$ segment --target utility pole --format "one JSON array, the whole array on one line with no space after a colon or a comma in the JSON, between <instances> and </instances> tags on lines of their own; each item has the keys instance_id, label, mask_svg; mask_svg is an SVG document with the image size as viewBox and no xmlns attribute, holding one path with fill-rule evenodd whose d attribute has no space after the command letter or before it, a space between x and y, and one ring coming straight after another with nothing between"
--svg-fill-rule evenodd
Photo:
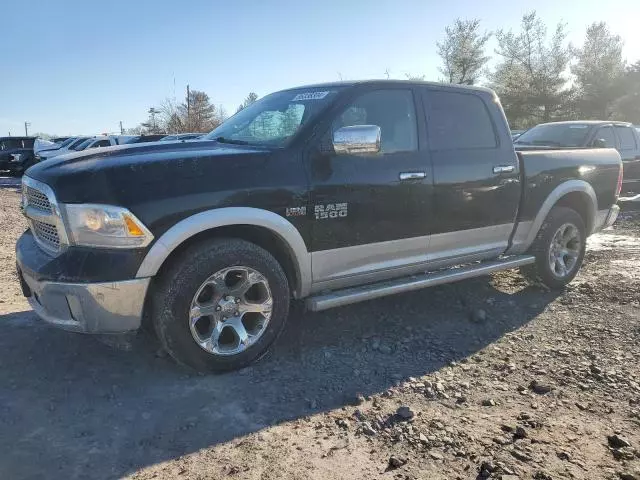
<instances>
[{"instance_id":1,"label":"utility pole","mask_svg":"<svg viewBox=\"0 0 640 480\"><path fill-rule=\"evenodd\" d=\"M119 123L120 127L120 131L121 135L124 135L123 123L121 120Z\"/></svg>"},{"instance_id":2,"label":"utility pole","mask_svg":"<svg viewBox=\"0 0 640 480\"><path fill-rule=\"evenodd\" d=\"M30 122L26 122L25 120L24 124L25 128L25 136L28 136L28 128L31 124Z\"/></svg>"},{"instance_id":3,"label":"utility pole","mask_svg":"<svg viewBox=\"0 0 640 480\"><path fill-rule=\"evenodd\" d=\"M190 88L188 84L186 88L187 92L187 131L190 131L191 127L190 116Z\"/></svg>"}]
</instances>

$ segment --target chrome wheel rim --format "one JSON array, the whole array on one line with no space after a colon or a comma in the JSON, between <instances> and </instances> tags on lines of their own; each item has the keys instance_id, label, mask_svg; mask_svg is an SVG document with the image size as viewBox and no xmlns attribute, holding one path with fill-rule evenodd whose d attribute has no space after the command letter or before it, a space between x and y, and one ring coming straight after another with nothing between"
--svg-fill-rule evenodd
<instances>
[{"instance_id":1,"label":"chrome wheel rim","mask_svg":"<svg viewBox=\"0 0 640 480\"><path fill-rule=\"evenodd\" d=\"M553 274L559 278L563 278L571 274L576 267L582 246L582 241L580 233L577 227L572 224L568 223L561 226L556 232L552 240L549 250L549 265Z\"/></svg>"},{"instance_id":2,"label":"chrome wheel rim","mask_svg":"<svg viewBox=\"0 0 640 480\"><path fill-rule=\"evenodd\" d=\"M189 314L189 323L191 334L198 345L210 354L226 356L239 354L245 351L263 335L270 320L272 312L273 300L268 281L261 273L249 267L241 266L234 266L220 270L204 281L197 291L191 303Z\"/></svg>"}]
</instances>

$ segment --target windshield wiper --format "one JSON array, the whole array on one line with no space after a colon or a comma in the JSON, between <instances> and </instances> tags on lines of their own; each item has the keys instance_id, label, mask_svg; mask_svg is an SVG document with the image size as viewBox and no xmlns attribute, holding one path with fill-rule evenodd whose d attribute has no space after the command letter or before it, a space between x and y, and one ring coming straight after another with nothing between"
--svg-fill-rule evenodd
<instances>
[{"instance_id":1,"label":"windshield wiper","mask_svg":"<svg viewBox=\"0 0 640 480\"><path fill-rule=\"evenodd\" d=\"M233 144L238 145L249 145L250 143L251 142L241 140L233 139L227 137L221 136L214 138L214 141L221 143Z\"/></svg>"}]
</instances>

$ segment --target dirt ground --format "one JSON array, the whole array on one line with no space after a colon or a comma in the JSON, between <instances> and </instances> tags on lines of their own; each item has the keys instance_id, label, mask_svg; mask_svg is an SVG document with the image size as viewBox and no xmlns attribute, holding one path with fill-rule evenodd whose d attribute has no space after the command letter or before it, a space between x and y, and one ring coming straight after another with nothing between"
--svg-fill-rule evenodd
<instances>
[{"instance_id":1,"label":"dirt ground","mask_svg":"<svg viewBox=\"0 0 640 480\"><path fill-rule=\"evenodd\" d=\"M565 479L640 479L640 213L625 212L614 228L591 238L584 269L566 291L557 294L528 283L515 271L318 313L295 309L286 330L268 356L244 371L203 377L174 365L148 336L138 335L127 348L114 348L91 337L58 331L37 320L20 294L14 270L14 242L26 225L18 210L19 189L13 181L0 178L0 479L9 479L273 479Z\"/></svg>"}]
</instances>

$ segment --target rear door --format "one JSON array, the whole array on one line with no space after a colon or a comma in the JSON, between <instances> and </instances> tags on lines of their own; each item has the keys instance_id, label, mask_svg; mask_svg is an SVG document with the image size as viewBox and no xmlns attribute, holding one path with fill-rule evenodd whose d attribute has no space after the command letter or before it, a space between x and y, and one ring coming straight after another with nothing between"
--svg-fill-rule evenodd
<instances>
[{"instance_id":1,"label":"rear door","mask_svg":"<svg viewBox=\"0 0 640 480\"><path fill-rule=\"evenodd\" d=\"M315 284L334 287L362 282L362 275L373 281L406 273L406 267L410 268L426 260L432 217L432 181L429 154L424 144L424 116L416 103L414 90L410 87L395 87L367 89L359 88L330 118L322 143L331 142L333 132L342 127L357 125L378 125L381 130L381 150L379 154L338 155L331 149L322 149L310 156L311 205L314 218L312 238L313 280Z\"/></svg>"},{"instance_id":2,"label":"rear door","mask_svg":"<svg viewBox=\"0 0 640 480\"><path fill-rule=\"evenodd\" d=\"M423 87L422 97L427 117L428 141L433 168L435 213L430 248L434 261L452 259L454 264L463 257L470 260L495 257L506 250L514 226L521 194L518 162L502 111L491 93L482 91L466 91L434 87Z\"/></svg>"},{"instance_id":3,"label":"rear door","mask_svg":"<svg viewBox=\"0 0 640 480\"><path fill-rule=\"evenodd\" d=\"M640 180L640 146L638 143L637 133L633 127L621 125L615 125L614 128L619 141L619 151L623 162L624 178L624 183L636 182Z\"/></svg>"}]
</instances>

